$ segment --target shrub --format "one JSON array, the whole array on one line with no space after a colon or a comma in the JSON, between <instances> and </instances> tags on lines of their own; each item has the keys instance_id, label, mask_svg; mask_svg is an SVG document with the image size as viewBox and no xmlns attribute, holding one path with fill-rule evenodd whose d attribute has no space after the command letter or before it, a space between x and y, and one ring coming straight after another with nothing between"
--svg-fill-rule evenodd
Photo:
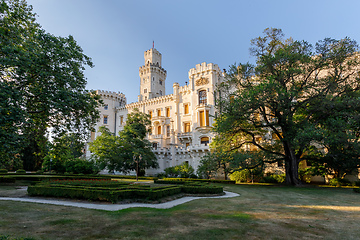
<instances>
[{"instance_id":1,"label":"shrub","mask_svg":"<svg viewBox=\"0 0 360 240\"><path fill-rule=\"evenodd\" d=\"M355 186L359 186L360 188L360 179L359 181L355 181L354 184Z\"/></svg>"},{"instance_id":2,"label":"shrub","mask_svg":"<svg viewBox=\"0 0 360 240\"><path fill-rule=\"evenodd\" d=\"M283 183L285 180L285 174L271 174L263 177L263 182L268 183Z\"/></svg>"},{"instance_id":3,"label":"shrub","mask_svg":"<svg viewBox=\"0 0 360 240\"><path fill-rule=\"evenodd\" d=\"M171 167L164 169L166 178L167 177L175 177L188 178L192 176L196 176L194 173L195 171L193 167L186 162L183 163L183 164L172 167Z\"/></svg>"},{"instance_id":4,"label":"shrub","mask_svg":"<svg viewBox=\"0 0 360 240\"><path fill-rule=\"evenodd\" d=\"M26 171L23 169L19 169L15 172L18 174L26 174Z\"/></svg>"},{"instance_id":5,"label":"shrub","mask_svg":"<svg viewBox=\"0 0 360 240\"><path fill-rule=\"evenodd\" d=\"M333 178L329 180L329 185L332 186L338 187L345 186L351 186L352 184L348 179L334 178Z\"/></svg>"},{"instance_id":6,"label":"shrub","mask_svg":"<svg viewBox=\"0 0 360 240\"><path fill-rule=\"evenodd\" d=\"M360 193L360 188L354 188L353 190L355 191L353 192Z\"/></svg>"},{"instance_id":7,"label":"shrub","mask_svg":"<svg viewBox=\"0 0 360 240\"><path fill-rule=\"evenodd\" d=\"M9 172L5 169L0 169L0 174L7 174Z\"/></svg>"},{"instance_id":8,"label":"shrub","mask_svg":"<svg viewBox=\"0 0 360 240\"><path fill-rule=\"evenodd\" d=\"M251 175L250 174L250 170L246 169L238 171L237 171L233 173L229 176L231 180L238 182L247 182L249 178L250 180Z\"/></svg>"},{"instance_id":9,"label":"shrub","mask_svg":"<svg viewBox=\"0 0 360 240\"><path fill-rule=\"evenodd\" d=\"M95 174L99 172L99 168L97 167L93 161L89 161L85 159L77 158L76 159L72 159L65 161L64 166L66 172L76 174Z\"/></svg>"}]
</instances>

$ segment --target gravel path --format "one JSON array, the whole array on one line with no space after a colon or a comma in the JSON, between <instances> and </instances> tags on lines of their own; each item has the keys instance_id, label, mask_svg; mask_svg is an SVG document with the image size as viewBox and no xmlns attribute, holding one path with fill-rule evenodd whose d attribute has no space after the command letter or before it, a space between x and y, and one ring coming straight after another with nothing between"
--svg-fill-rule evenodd
<instances>
[{"instance_id":1,"label":"gravel path","mask_svg":"<svg viewBox=\"0 0 360 240\"><path fill-rule=\"evenodd\" d=\"M4 197L0 197L0 200L5 200L16 201L36 203L50 204L66 206L79 207L83 208L103 210L110 211L116 211L129 208L140 207L153 208L162 209L166 209L194 200L198 199L211 198L227 198L241 196L236 193L228 192L224 191L225 195L220 196L206 197L185 197L181 198L171 201L163 203L155 204L138 203L120 204L114 204L88 203L78 202L59 200L50 200L34 198L24 198Z\"/></svg>"}]
</instances>

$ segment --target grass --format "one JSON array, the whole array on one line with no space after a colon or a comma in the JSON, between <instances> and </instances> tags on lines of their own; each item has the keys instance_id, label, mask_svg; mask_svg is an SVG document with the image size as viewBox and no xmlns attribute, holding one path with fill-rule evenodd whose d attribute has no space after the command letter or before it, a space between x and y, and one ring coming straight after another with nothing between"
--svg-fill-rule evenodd
<instances>
[{"instance_id":1,"label":"grass","mask_svg":"<svg viewBox=\"0 0 360 240\"><path fill-rule=\"evenodd\" d=\"M36 239L241 239L360 239L360 233L360 195L347 188L328 188L308 187L298 188L268 185L231 185L223 184L225 190L239 193L240 197L225 199L203 199L193 201L168 209L133 208L114 212L40 204L0 201L0 235L9 235L14 238L25 237ZM0 186L0 196L15 194L17 189L7 186Z\"/></svg>"}]
</instances>

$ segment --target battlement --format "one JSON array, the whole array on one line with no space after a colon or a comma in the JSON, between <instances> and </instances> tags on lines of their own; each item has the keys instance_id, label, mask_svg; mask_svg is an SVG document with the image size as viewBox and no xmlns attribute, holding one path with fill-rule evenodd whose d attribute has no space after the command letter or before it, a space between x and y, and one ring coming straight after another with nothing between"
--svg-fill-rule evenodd
<instances>
[{"instance_id":1,"label":"battlement","mask_svg":"<svg viewBox=\"0 0 360 240\"><path fill-rule=\"evenodd\" d=\"M197 64L195 68L190 69L188 73L189 77L189 78L194 75L197 74L209 71L214 71L221 72L221 71L217 64L210 63L208 64L205 62L204 62L200 64Z\"/></svg>"},{"instance_id":2,"label":"battlement","mask_svg":"<svg viewBox=\"0 0 360 240\"><path fill-rule=\"evenodd\" d=\"M173 101L173 94L169 94L169 95L162 96L145 100L138 102L134 102L126 105L125 108L128 109L139 108L139 109L143 106L147 106L152 105L161 104L161 103Z\"/></svg>"},{"instance_id":3,"label":"battlement","mask_svg":"<svg viewBox=\"0 0 360 240\"><path fill-rule=\"evenodd\" d=\"M190 85L183 85L185 86L180 86L179 89L179 93L184 93L182 94L190 93L191 92L191 88Z\"/></svg>"},{"instance_id":4,"label":"battlement","mask_svg":"<svg viewBox=\"0 0 360 240\"><path fill-rule=\"evenodd\" d=\"M120 92L116 92L104 90L96 90L96 94L97 94L105 98L113 98L117 100L120 100L125 101L126 104L126 99L125 94L124 94Z\"/></svg>"},{"instance_id":5,"label":"battlement","mask_svg":"<svg viewBox=\"0 0 360 240\"><path fill-rule=\"evenodd\" d=\"M150 71L154 72L154 71L158 70L159 72L159 70L164 74L165 74L168 72L157 63L147 63L147 64L140 67L139 68L139 72L141 73L145 70L147 70L150 66Z\"/></svg>"}]
</instances>

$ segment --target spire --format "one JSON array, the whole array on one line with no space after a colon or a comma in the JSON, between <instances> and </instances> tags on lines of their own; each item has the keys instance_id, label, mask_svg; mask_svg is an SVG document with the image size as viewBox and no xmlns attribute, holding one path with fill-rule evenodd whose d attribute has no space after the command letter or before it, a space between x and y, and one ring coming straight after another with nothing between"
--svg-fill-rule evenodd
<instances>
[{"instance_id":1,"label":"spire","mask_svg":"<svg viewBox=\"0 0 360 240\"><path fill-rule=\"evenodd\" d=\"M154 50L154 40L153 43L153 47L152 47Z\"/></svg>"}]
</instances>

